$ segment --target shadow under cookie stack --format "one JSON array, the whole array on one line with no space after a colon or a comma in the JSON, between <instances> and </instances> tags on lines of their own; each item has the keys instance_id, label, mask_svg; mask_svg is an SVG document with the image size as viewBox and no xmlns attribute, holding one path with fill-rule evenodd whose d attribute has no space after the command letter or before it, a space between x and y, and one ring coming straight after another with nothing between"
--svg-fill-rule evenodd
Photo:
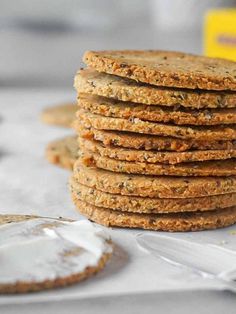
<instances>
[{"instance_id":1,"label":"shadow under cookie stack","mask_svg":"<svg viewBox=\"0 0 236 314\"><path fill-rule=\"evenodd\" d=\"M218 228L228 226L236 222L236 96L236 62L219 59L214 59L182 53L158 51L109 51L93 52L85 52L83 60L88 67L78 72L75 78L75 87L78 93L78 110L74 127L79 135L80 157L76 162L70 183L70 187L73 200L80 212L91 220L104 225L122 227L169 231L194 231Z\"/></svg>"}]
</instances>

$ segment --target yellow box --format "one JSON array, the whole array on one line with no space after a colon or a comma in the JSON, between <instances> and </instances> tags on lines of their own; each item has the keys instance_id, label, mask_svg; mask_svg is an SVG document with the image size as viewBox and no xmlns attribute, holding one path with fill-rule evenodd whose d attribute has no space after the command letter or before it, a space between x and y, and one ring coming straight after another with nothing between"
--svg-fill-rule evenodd
<instances>
[{"instance_id":1,"label":"yellow box","mask_svg":"<svg viewBox=\"0 0 236 314\"><path fill-rule=\"evenodd\" d=\"M204 33L204 55L212 57L218 57L225 58L236 61L236 8L232 9L216 9L208 11L205 18Z\"/></svg>"}]
</instances>

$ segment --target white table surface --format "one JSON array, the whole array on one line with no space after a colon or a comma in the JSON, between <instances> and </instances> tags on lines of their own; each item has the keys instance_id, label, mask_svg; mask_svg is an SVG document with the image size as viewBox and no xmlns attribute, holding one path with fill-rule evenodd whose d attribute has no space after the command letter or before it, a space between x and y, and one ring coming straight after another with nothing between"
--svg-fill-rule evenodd
<instances>
[{"instance_id":1,"label":"white table surface","mask_svg":"<svg viewBox=\"0 0 236 314\"><path fill-rule=\"evenodd\" d=\"M188 270L175 267L139 249L134 236L142 231L110 229L110 233L117 246L113 257L108 266L97 276L75 286L51 291L20 296L0 296L0 313L50 313L145 313L191 313L235 313L236 303L236 295L219 289L213 281L196 276ZM68 183L69 172L49 164L44 157L44 150L47 143L51 140L72 133L71 130L44 125L40 122L39 117L42 108L75 98L75 93L71 90L5 89L0 91L0 208L1 214L35 214L49 216L63 216L77 219L81 218L75 210L70 198L68 190ZM236 237L232 232L236 227L232 227L215 231L181 234L170 235L203 243L225 243L226 247L236 249Z\"/></svg>"}]
</instances>

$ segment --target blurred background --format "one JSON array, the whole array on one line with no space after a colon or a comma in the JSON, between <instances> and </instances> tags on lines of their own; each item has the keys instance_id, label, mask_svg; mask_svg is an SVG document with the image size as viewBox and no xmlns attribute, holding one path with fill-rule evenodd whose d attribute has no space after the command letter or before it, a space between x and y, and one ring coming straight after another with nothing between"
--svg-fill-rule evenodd
<instances>
[{"instance_id":1,"label":"blurred background","mask_svg":"<svg viewBox=\"0 0 236 314\"><path fill-rule=\"evenodd\" d=\"M127 0L20 0L16 1L0 0L0 87L71 87L73 83L73 77L77 69L81 67L81 58L84 50L119 49L159 49L178 50L196 53L203 53L204 37L206 32L206 17L208 11L217 8L236 8L236 0ZM236 30L235 37L223 39L226 43L236 46ZM229 25L230 29L236 29L236 14L234 18L230 20ZM226 24L217 22L214 17L213 25ZM236 50L231 50L231 54L236 56Z\"/></svg>"}]
</instances>

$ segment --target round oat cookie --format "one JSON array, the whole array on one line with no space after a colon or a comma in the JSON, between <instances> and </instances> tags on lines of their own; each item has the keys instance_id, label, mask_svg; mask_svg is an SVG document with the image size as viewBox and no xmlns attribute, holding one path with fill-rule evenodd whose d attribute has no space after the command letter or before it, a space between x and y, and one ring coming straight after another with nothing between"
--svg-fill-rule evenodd
<instances>
[{"instance_id":1,"label":"round oat cookie","mask_svg":"<svg viewBox=\"0 0 236 314\"><path fill-rule=\"evenodd\" d=\"M81 155L80 158L82 163L89 166L95 166L102 169L120 173L135 174L151 175L156 176L191 176L217 176L221 177L232 176L236 176L236 163L235 159L232 159L220 161L209 161L197 162L181 163L173 165L167 164L156 163L136 162L132 162L117 160L112 158L104 157L100 155L94 153L90 153L86 151L81 151Z\"/></svg>"},{"instance_id":2,"label":"round oat cookie","mask_svg":"<svg viewBox=\"0 0 236 314\"><path fill-rule=\"evenodd\" d=\"M215 229L233 225L236 221L236 206L224 209L221 209L213 211L180 213L158 214L144 214L121 212L94 206L81 201L76 198L72 195L73 200L79 212L91 220L97 223L110 227L137 228L160 231L176 232L197 231Z\"/></svg>"},{"instance_id":3,"label":"round oat cookie","mask_svg":"<svg viewBox=\"0 0 236 314\"><path fill-rule=\"evenodd\" d=\"M65 104L47 108L42 112L41 117L42 121L45 123L53 125L71 128L71 126L75 116L75 114L78 108L76 104L72 104L68 103L69 104Z\"/></svg>"},{"instance_id":4,"label":"round oat cookie","mask_svg":"<svg viewBox=\"0 0 236 314\"><path fill-rule=\"evenodd\" d=\"M176 164L186 162L195 162L213 160L223 160L232 158L236 158L236 150L210 150L179 152L160 152L152 150L147 151L145 150L130 149L117 147L113 145L103 145L101 142L89 139L79 138L79 145L81 149L87 151L92 152L98 154L102 156L125 161L153 163Z\"/></svg>"},{"instance_id":5,"label":"round oat cookie","mask_svg":"<svg viewBox=\"0 0 236 314\"><path fill-rule=\"evenodd\" d=\"M204 197L172 199L143 197L133 196L126 196L124 195L107 193L78 183L76 179L72 177L70 180L70 189L74 197L89 204L99 207L103 207L126 212L143 213L162 213L185 212L203 211L212 210L234 206L236 206L236 193L226 194Z\"/></svg>"},{"instance_id":6,"label":"round oat cookie","mask_svg":"<svg viewBox=\"0 0 236 314\"><path fill-rule=\"evenodd\" d=\"M137 82L133 80L95 71L92 69L86 68L86 69L79 71L75 77L74 85L79 93L87 93L115 99L123 101L127 101L149 105L168 106L180 106L193 109L208 108L235 108L236 99L236 95L234 92L220 91L213 91L178 89L153 86Z\"/></svg>"},{"instance_id":7,"label":"round oat cookie","mask_svg":"<svg viewBox=\"0 0 236 314\"><path fill-rule=\"evenodd\" d=\"M110 257L112 252L112 243L107 233L102 228L87 221L74 221L54 218L20 215L0 215L0 246L1 256L0 279L0 294L19 293L23 293L67 286L85 279L96 273L102 269Z\"/></svg>"},{"instance_id":8,"label":"round oat cookie","mask_svg":"<svg viewBox=\"0 0 236 314\"><path fill-rule=\"evenodd\" d=\"M77 136L67 136L67 137L53 141L49 143L46 149L46 156L47 160L51 163L67 169L72 170L75 162L78 157L79 147L77 139Z\"/></svg>"},{"instance_id":9,"label":"round oat cookie","mask_svg":"<svg viewBox=\"0 0 236 314\"><path fill-rule=\"evenodd\" d=\"M89 51L85 52L83 60L86 64L100 72L103 72L129 78L138 81L159 86L174 87L192 89L219 90L231 90L236 91L236 62L218 58L212 58L179 52L151 50L143 51L139 50L125 50L123 51Z\"/></svg>"},{"instance_id":10,"label":"round oat cookie","mask_svg":"<svg viewBox=\"0 0 236 314\"><path fill-rule=\"evenodd\" d=\"M232 193L236 193L236 176L224 177L186 177L156 176L131 174L117 173L93 167L87 167L82 164L80 160L77 160L74 167L74 176L78 182L89 187L105 192L115 194L127 195L156 198L189 198L209 196Z\"/></svg>"},{"instance_id":11,"label":"round oat cookie","mask_svg":"<svg viewBox=\"0 0 236 314\"><path fill-rule=\"evenodd\" d=\"M148 134L162 136L169 136L183 139L208 140L212 141L216 140L218 141L223 139L226 140L232 140L236 139L236 125L222 126L201 126L180 126L176 125L159 123L144 121L138 118L132 119L128 119L107 117L91 113L80 109L77 113L77 117L86 128L92 127L97 129L104 130L122 131L139 133L144 134Z\"/></svg>"},{"instance_id":12,"label":"round oat cookie","mask_svg":"<svg viewBox=\"0 0 236 314\"><path fill-rule=\"evenodd\" d=\"M184 152L190 150L236 150L236 141L209 141L189 139L187 140L170 137L160 137L153 135L148 135L126 132L113 131L105 130L99 130L92 128L86 129L77 121L74 122L74 127L81 137L98 141L105 145L112 145L116 147L121 147L130 149L143 150L169 151Z\"/></svg>"},{"instance_id":13,"label":"round oat cookie","mask_svg":"<svg viewBox=\"0 0 236 314\"><path fill-rule=\"evenodd\" d=\"M180 125L211 125L232 124L236 124L236 109L226 109L190 110L175 108L169 108L165 107L144 105L127 102L123 102L98 96L86 94L79 94L78 101L79 107L92 113L108 117L131 119L140 119L145 121L169 123Z\"/></svg>"}]
</instances>

